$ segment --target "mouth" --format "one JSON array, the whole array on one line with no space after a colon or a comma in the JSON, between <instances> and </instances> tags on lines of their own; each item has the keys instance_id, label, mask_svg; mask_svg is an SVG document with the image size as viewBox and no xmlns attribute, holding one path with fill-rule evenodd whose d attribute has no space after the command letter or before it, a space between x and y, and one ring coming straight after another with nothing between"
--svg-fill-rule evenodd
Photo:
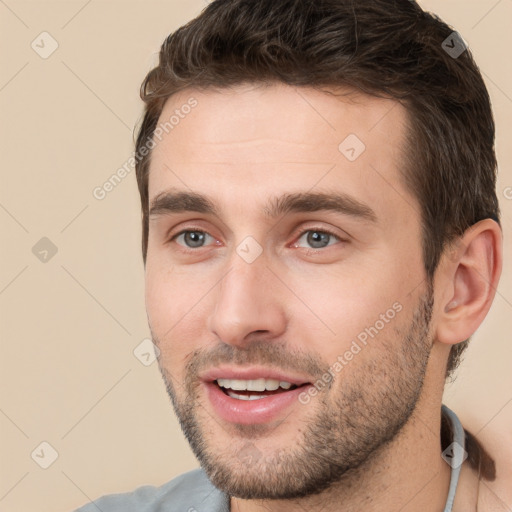
<instances>
[{"instance_id":1,"label":"mouth","mask_svg":"<svg viewBox=\"0 0 512 512\"><path fill-rule=\"evenodd\" d=\"M287 413L286 417L291 413L290 409L296 409L297 413L304 410L304 406L299 399L300 394L307 391L313 384L299 377L292 376L262 368L242 369L223 369L214 370L204 375L201 379L209 401L215 415L229 423L247 424L261 424L275 420Z\"/></svg>"},{"instance_id":2,"label":"mouth","mask_svg":"<svg viewBox=\"0 0 512 512\"><path fill-rule=\"evenodd\" d=\"M286 381L281 381L274 379L266 379L262 378L249 380L233 379L223 379L221 378L214 381L214 382L224 394L234 399L241 400L257 400L294 390L307 384L296 385Z\"/></svg>"}]
</instances>

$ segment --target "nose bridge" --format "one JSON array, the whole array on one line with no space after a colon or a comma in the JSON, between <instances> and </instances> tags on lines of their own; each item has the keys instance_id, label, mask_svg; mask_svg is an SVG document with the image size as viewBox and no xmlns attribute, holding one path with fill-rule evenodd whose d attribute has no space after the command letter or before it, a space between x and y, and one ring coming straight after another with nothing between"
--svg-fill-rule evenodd
<instances>
[{"instance_id":1,"label":"nose bridge","mask_svg":"<svg viewBox=\"0 0 512 512\"><path fill-rule=\"evenodd\" d=\"M265 280L266 266L262 257L258 258L259 261L255 261L248 263L241 258L238 254L233 254L230 263L228 272L219 284L219 290L217 298L216 310L220 313L226 312L233 315L233 322L240 316L240 321L243 317L247 318L247 307L250 306L253 311L259 310L261 306L262 290L262 286Z\"/></svg>"},{"instance_id":2,"label":"nose bridge","mask_svg":"<svg viewBox=\"0 0 512 512\"><path fill-rule=\"evenodd\" d=\"M221 280L217 288L212 315L209 320L209 329L223 342L233 344L244 344L249 333L256 331L265 332L272 335L278 335L285 327L285 317L283 307L275 293L271 289L269 278L272 274L267 268L268 262L262 253L254 258L246 258L246 254L240 249L248 249L242 242L230 257L227 272Z\"/></svg>"},{"instance_id":3,"label":"nose bridge","mask_svg":"<svg viewBox=\"0 0 512 512\"><path fill-rule=\"evenodd\" d=\"M223 284L226 286L243 289L244 287L250 290L252 286L257 284L257 276L262 277L264 272L265 266L263 259L259 257L259 261L250 263L243 260L238 254L234 254L230 262L230 271L225 278L227 278Z\"/></svg>"}]
</instances>

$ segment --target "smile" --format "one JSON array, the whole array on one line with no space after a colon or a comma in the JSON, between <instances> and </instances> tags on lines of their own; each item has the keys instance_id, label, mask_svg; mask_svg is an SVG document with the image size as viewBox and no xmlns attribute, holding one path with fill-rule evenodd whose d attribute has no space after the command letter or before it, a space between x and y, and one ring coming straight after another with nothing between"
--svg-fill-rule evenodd
<instances>
[{"instance_id":1,"label":"smile","mask_svg":"<svg viewBox=\"0 0 512 512\"><path fill-rule=\"evenodd\" d=\"M258 379L247 380L233 379L217 379L216 383L226 394L232 398L240 400L256 400L261 399L290 390L297 388L298 386L289 382L272 379L267 379L262 378Z\"/></svg>"}]
</instances>

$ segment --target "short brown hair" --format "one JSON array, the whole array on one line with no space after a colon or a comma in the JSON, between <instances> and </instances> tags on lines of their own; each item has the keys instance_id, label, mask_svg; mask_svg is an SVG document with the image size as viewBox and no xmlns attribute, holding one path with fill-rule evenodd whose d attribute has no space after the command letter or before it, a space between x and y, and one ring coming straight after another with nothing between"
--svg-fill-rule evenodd
<instances>
[{"instance_id":1,"label":"short brown hair","mask_svg":"<svg viewBox=\"0 0 512 512\"><path fill-rule=\"evenodd\" d=\"M140 152L153 135L166 100L172 95L188 87L221 89L246 82L280 82L294 86L354 88L371 95L392 98L401 102L407 109L410 127L407 137L406 165L402 170L404 183L418 200L421 209L423 257L428 280L432 280L444 249L480 219L491 218L499 223L499 208L496 193L496 159L494 149L494 122L487 89L468 48L457 56L446 50L462 41L449 26L434 15L425 12L412 0L367 0L360 2L347 0L215 0L197 17L168 36L161 47L158 66L149 72L141 87L141 96L145 104L145 113L136 142L136 174L141 200L143 223L142 252L146 262L148 231L148 182L151 153ZM446 370L446 378L454 371L469 340L452 346Z\"/></svg>"}]
</instances>

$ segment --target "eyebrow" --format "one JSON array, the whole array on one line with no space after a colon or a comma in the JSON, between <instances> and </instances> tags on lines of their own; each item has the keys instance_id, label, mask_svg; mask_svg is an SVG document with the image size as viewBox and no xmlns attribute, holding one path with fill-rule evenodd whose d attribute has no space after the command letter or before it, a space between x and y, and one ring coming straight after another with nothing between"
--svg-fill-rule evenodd
<instances>
[{"instance_id":1,"label":"eyebrow","mask_svg":"<svg viewBox=\"0 0 512 512\"><path fill-rule=\"evenodd\" d=\"M377 224L377 216L370 206L345 193L322 193L302 192L300 193L289 193L281 196L269 198L263 209L265 216L272 219L290 213L329 211L349 216L361 220ZM220 217L220 213L214 202L207 196L193 192L177 191L167 191L159 194L152 200L149 210L149 217L174 213L195 212Z\"/></svg>"}]
</instances>

